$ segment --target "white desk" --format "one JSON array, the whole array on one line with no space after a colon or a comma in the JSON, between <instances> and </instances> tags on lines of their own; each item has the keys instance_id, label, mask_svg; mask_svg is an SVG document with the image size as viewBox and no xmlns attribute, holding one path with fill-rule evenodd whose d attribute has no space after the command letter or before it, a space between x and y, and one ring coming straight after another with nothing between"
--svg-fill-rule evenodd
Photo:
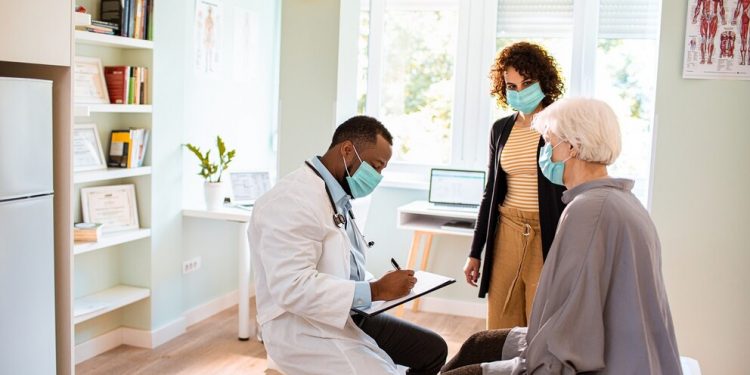
<instances>
[{"instance_id":1,"label":"white desk","mask_svg":"<svg viewBox=\"0 0 750 375\"><path fill-rule=\"evenodd\" d=\"M473 237L473 229L451 228L444 227L445 223L451 221L463 221L475 223L478 215L478 210L454 210L449 208L441 209L434 208L426 201L415 201L397 208L397 228L414 231L412 242L407 261L406 269L414 269L416 263L422 236L425 240L420 269L425 270L429 258L433 235L437 234ZM412 306L414 311L418 311L420 299L416 299ZM399 315L403 313L402 306L398 306L396 314Z\"/></svg>"},{"instance_id":2,"label":"white desk","mask_svg":"<svg viewBox=\"0 0 750 375\"><path fill-rule=\"evenodd\" d=\"M250 251L247 232L252 211L235 208L225 207L219 210L211 211L203 209L183 209L183 216L206 219L219 220L230 222L237 224L238 256L239 271L238 276L238 291L239 296L238 309L238 338L243 341L248 340L252 335L257 336L257 333L254 316L251 323L249 304L250 286Z\"/></svg>"}]
</instances>

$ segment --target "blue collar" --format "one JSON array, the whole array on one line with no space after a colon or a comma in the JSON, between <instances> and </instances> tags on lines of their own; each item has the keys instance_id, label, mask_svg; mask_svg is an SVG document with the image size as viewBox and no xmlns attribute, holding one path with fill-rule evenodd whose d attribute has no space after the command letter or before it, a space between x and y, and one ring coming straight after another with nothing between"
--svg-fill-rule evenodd
<instances>
[{"instance_id":1,"label":"blue collar","mask_svg":"<svg viewBox=\"0 0 750 375\"><path fill-rule=\"evenodd\" d=\"M326 167L322 163L319 156L315 156L308 160L322 177L331 194L331 197L335 203L340 208L350 209L350 201L351 197L347 194L343 188Z\"/></svg>"}]
</instances>

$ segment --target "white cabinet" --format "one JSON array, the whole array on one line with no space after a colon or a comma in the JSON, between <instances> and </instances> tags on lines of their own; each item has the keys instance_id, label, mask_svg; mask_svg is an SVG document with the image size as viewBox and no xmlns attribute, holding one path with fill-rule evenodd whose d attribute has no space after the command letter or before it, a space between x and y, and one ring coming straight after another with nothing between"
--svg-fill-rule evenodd
<instances>
[{"instance_id":1,"label":"white cabinet","mask_svg":"<svg viewBox=\"0 0 750 375\"><path fill-rule=\"evenodd\" d=\"M72 18L73 2L69 0L0 0L0 61L62 66L70 66L72 45Z\"/></svg>"}]
</instances>

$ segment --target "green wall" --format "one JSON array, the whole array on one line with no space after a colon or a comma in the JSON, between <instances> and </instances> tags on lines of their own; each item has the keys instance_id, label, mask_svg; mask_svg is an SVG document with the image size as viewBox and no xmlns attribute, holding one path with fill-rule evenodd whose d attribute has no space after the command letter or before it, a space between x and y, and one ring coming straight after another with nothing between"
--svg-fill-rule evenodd
<instances>
[{"instance_id":1,"label":"green wall","mask_svg":"<svg viewBox=\"0 0 750 375\"><path fill-rule=\"evenodd\" d=\"M750 168L747 164L750 135L750 81L697 80L681 78L687 1L667 0L663 4L656 100L656 135L653 181L652 214L660 234L663 248L663 267L681 354L699 359L704 374L734 374L747 373L746 357L750 330L747 316L750 309L750 293L746 292L750 281L750 245L745 234L750 202L746 191L750 183ZM739 42L735 47L739 54ZM727 12L734 10L732 5Z\"/></svg>"}]
</instances>

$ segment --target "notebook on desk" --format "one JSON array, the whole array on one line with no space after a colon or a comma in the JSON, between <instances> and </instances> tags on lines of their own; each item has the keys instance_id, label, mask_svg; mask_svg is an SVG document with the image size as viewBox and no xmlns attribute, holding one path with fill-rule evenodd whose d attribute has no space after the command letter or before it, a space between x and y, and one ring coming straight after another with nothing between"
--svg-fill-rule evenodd
<instances>
[{"instance_id":1,"label":"notebook on desk","mask_svg":"<svg viewBox=\"0 0 750 375\"><path fill-rule=\"evenodd\" d=\"M461 170L434 168L431 169L429 193L429 208L434 209L450 210L474 212L477 211L482 198L485 184L485 171Z\"/></svg>"},{"instance_id":2,"label":"notebook on desk","mask_svg":"<svg viewBox=\"0 0 750 375\"><path fill-rule=\"evenodd\" d=\"M390 309L453 283L455 283L455 279L440 275L424 271L416 271L413 277L417 278L417 282L409 294L401 298L389 301L374 301L369 308L364 309L352 308L352 310L358 314L369 317L379 314Z\"/></svg>"}]
</instances>

